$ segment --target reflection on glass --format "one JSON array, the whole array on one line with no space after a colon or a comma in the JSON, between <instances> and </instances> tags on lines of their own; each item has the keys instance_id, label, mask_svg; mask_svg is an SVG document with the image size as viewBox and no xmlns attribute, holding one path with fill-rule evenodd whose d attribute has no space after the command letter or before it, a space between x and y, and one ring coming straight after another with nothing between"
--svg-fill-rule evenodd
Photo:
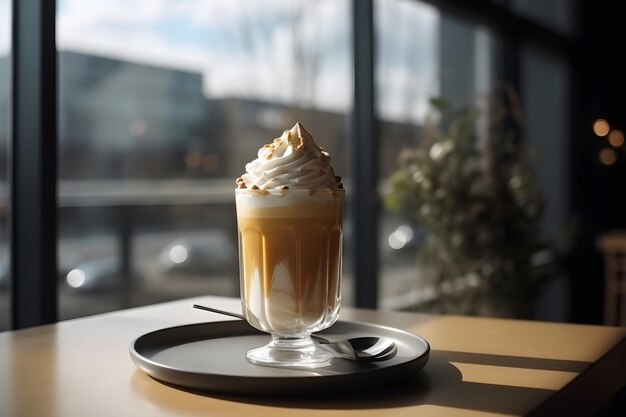
<instances>
[{"instance_id":1,"label":"reflection on glass","mask_svg":"<svg viewBox=\"0 0 626 417\"><path fill-rule=\"evenodd\" d=\"M576 3L569 0L513 0L512 4L514 9L519 13L546 26L550 27L551 29L565 33L570 34L575 30L574 23L574 15Z\"/></svg>"},{"instance_id":2,"label":"reflection on glass","mask_svg":"<svg viewBox=\"0 0 626 417\"><path fill-rule=\"evenodd\" d=\"M8 223L7 216L9 203L8 198L8 185L7 181L8 169L8 151L10 140L11 99L10 90L11 77L10 73L11 63L10 57L11 49L11 2L7 0L0 0L0 331L8 329L10 325L10 308L9 285L10 278L8 236Z\"/></svg>"},{"instance_id":3,"label":"reflection on glass","mask_svg":"<svg viewBox=\"0 0 626 417\"><path fill-rule=\"evenodd\" d=\"M351 107L351 90L349 2L332 0L313 2L282 0L262 2L250 0L207 2L202 0L149 2L138 1L88 2L67 0L59 1L57 19L60 71L60 206L59 249L60 311L62 319L136 305L202 294L239 295L233 182L262 144L268 142L299 120L317 134L315 140L333 155L338 176L347 174L346 113Z\"/></svg>"}]
</instances>

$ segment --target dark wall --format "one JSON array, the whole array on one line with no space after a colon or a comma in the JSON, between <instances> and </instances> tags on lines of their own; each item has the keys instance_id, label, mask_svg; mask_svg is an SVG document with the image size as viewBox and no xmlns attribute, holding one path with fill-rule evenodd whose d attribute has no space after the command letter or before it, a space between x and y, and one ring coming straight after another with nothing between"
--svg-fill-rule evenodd
<instances>
[{"instance_id":1,"label":"dark wall","mask_svg":"<svg viewBox=\"0 0 626 417\"><path fill-rule=\"evenodd\" d=\"M607 141L594 135L592 129L594 120L601 118L607 119L613 128L626 131L626 64L622 56L626 48L626 36L623 30L626 17L626 3L607 0L584 0L582 4L580 37L573 67L575 71L572 86L573 95L571 189L573 213L579 216L579 234L578 243L570 261L572 269L572 304L571 319L576 322L601 323L603 317L604 271L603 258L596 245L598 237L607 230L626 229L626 154L623 148L616 150L617 159L613 165L607 166L600 163L599 154L602 148L608 147Z\"/></svg>"}]
</instances>

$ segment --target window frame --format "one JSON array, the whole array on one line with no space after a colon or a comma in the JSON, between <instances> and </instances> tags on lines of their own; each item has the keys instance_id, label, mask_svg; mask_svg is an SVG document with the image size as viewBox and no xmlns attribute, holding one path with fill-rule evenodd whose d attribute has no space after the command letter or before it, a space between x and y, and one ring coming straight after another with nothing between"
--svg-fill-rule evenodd
<instances>
[{"instance_id":1,"label":"window frame","mask_svg":"<svg viewBox=\"0 0 626 417\"><path fill-rule=\"evenodd\" d=\"M57 262L56 258L57 194L57 74L55 34L56 28L56 0L12 0L12 117L9 171L10 183L9 240L11 287L11 328L16 329L50 323L57 321Z\"/></svg>"}]
</instances>

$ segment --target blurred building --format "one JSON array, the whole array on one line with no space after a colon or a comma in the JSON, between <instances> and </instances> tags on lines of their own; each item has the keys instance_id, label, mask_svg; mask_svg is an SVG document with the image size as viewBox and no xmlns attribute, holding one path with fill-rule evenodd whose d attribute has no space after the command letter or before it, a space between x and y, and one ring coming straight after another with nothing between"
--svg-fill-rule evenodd
<instances>
[{"instance_id":1,"label":"blurred building","mask_svg":"<svg viewBox=\"0 0 626 417\"><path fill-rule=\"evenodd\" d=\"M60 104L59 108L60 152L59 179L110 179L114 178L137 179L151 179L180 177L186 174L185 156L191 147L197 146L197 151L222 153L221 142L210 134L211 115L202 91L202 78L200 74L145 65L102 57L69 52L59 52L60 76Z\"/></svg>"},{"instance_id":2,"label":"blurred building","mask_svg":"<svg viewBox=\"0 0 626 417\"><path fill-rule=\"evenodd\" d=\"M315 126L315 140L333 155L337 173L347 173L347 137L349 118L344 114L310 108L296 108L289 104L241 98L207 98L203 92L202 74L123 61L110 58L73 52L61 51L59 55L60 70L59 147L60 154L59 180L210 178L235 178L242 173L245 162L254 158L257 149L299 121L305 126ZM399 150L414 143L421 129L414 124L384 121L382 127L387 135L380 166L393 167ZM5 152L8 141L8 93L1 90L10 84L0 81L0 152ZM0 80L9 76L10 60L0 57ZM1 176L7 171L0 166Z\"/></svg>"}]
</instances>

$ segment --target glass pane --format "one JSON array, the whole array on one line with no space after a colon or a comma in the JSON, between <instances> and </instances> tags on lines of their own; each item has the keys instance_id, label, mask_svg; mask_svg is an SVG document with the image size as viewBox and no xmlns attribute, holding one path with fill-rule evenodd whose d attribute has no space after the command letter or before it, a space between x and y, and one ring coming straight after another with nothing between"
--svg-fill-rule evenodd
<instances>
[{"instance_id":1,"label":"glass pane","mask_svg":"<svg viewBox=\"0 0 626 417\"><path fill-rule=\"evenodd\" d=\"M8 153L10 141L11 95L11 14L11 0L0 0L0 331L8 329L10 325L10 298L9 283L10 279L9 256L9 236L7 216L9 203L8 198Z\"/></svg>"},{"instance_id":2,"label":"glass pane","mask_svg":"<svg viewBox=\"0 0 626 417\"><path fill-rule=\"evenodd\" d=\"M545 201L541 221L541 235L551 241L571 245L567 240L569 236L573 236L571 228L573 224L569 216L568 202L571 198L568 194L569 186L567 171L570 134L567 128L569 101L569 72L566 64L560 59L530 45L525 45L522 49L521 57L523 80L524 114L527 142L531 157ZM568 317L567 297L569 290L565 273L559 273L548 282L536 308L541 318L552 321L566 321Z\"/></svg>"},{"instance_id":3,"label":"glass pane","mask_svg":"<svg viewBox=\"0 0 626 417\"><path fill-rule=\"evenodd\" d=\"M57 14L60 70L60 208L59 247L61 319L177 298L207 294L238 296L239 287L233 183L260 148L299 121L312 132L317 142L331 153L337 175L348 174L346 115L351 106L352 82L348 0L311 2L283 0L261 2L250 0L211 2L201 0L148 2L142 1L89 2L61 0Z\"/></svg>"},{"instance_id":4,"label":"glass pane","mask_svg":"<svg viewBox=\"0 0 626 417\"><path fill-rule=\"evenodd\" d=\"M529 317L537 312L533 295L542 279L555 278L550 263L551 253L543 242L553 236L543 228L562 207L558 201L548 201L549 209L542 211L544 195L551 195L553 187L564 184L561 177L552 178L550 184L538 180L553 173L563 161L553 153L563 152L564 113L547 114L540 98L549 94L563 101L566 84L557 71L541 82L554 84L548 89L527 85L523 93L543 115L523 115L518 92L502 81L503 43L496 35L479 26L455 19L421 3L387 0L377 2L378 43L393 48L380 53L376 63L378 71L379 111L382 118L381 135L381 192L385 205L380 221L381 291L379 300L381 307L447 313ZM550 117L552 133L561 137L546 150L551 156L537 164L533 158L535 145L543 143L539 134L545 123L540 117ZM557 108L566 108L560 101Z\"/></svg>"},{"instance_id":5,"label":"glass pane","mask_svg":"<svg viewBox=\"0 0 626 417\"><path fill-rule=\"evenodd\" d=\"M439 36L440 16L437 9L422 2L407 0L376 0L375 5L376 42L378 46L376 51L375 64L377 99L377 110L380 120L380 171L383 194L387 194L387 181L397 167L398 157L402 150L419 144L419 134L429 110L429 98L438 96L440 89L439 71L440 61L438 44ZM413 225L402 215L389 210L382 210L379 222L380 241L379 246L380 266L378 304L383 308L400 309L410 304L417 287L413 242L418 241Z\"/></svg>"},{"instance_id":6,"label":"glass pane","mask_svg":"<svg viewBox=\"0 0 626 417\"><path fill-rule=\"evenodd\" d=\"M513 0L513 8L522 15L538 22L544 25L561 32L570 34L575 30L573 18L575 3L570 0Z\"/></svg>"}]
</instances>

